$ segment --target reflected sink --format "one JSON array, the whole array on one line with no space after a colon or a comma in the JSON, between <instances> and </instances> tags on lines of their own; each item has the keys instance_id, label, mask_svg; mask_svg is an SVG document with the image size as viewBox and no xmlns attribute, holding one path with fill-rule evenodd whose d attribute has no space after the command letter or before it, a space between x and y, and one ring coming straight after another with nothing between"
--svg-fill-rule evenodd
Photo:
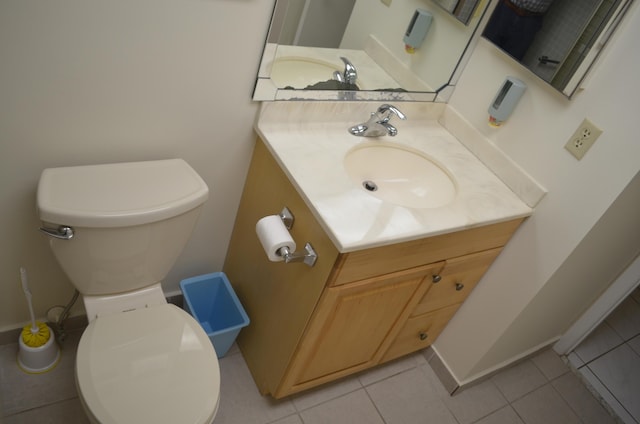
<instances>
[{"instance_id":1,"label":"reflected sink","mask_svg":"<svg viewBox=\"0 0 640 424\"><path fill-rule=\"evenodd\" d=\"M275 60L272 66L271 75L272 81L280 88L291 86L295 88L304 88L309 85L328 80L333 78L333 71L342 71L339 67L328 62L323 61L310 58L289 56L287 57L280 57Z\"/></svg>"},{"instance_id":2,"label":"reflected sink","mask_svg":"<svg viewBox=\"0 0 640 424\"><path fill-rule=\"evenodd\" d=\"M289 86L298 89L303 89L311 85L322 82L333 80L335 71L344 72L344 65L338 65L330 62L308 57L288 56L281 56L273 61L270 78L278 88L283 88ZM360 77L355 84L360 90L364 89Z\"/></svg>"},{"instance_id":3,"label":"reflected sink","mask_svg":"<svg viewBox=\"0 0 640 424\"><path fill-rule=\"evenodd\" d=\"M446 205L454 199L456 194L456 185L449 173L426 155L408 148L395 144L383 142L377 142L372 144L360 145L350 150L346 155L344 161L345 168L351 179L368 193L382 200L398 205L413 208L435 208Z\"/></svg>"}]
</instances>

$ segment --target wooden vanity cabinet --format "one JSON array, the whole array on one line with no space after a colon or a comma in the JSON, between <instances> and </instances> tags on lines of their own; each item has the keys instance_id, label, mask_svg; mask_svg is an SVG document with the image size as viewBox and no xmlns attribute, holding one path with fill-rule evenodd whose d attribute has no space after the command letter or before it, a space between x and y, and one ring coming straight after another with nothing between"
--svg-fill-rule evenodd
<instances>
[{"instance_id":1,"label":"wooden vanity cabinet","mask_svg":"<svg viewBox=\"0 0 640 424\"><path fill-rule=\"evenodd\" d=\"M403 243L341 254L337 250L298 193L262 142L258 139L240 205L225 263L223 268L251 319L251 324L240 332L237 342L261 393L280 398L348 375L429 346L436 338L519 225L521 219ZM261 217L279 213L285 205L294 213L295 219L291 234L299 247L310 241L319 256L313 268L300 263L269 262L255 234L255 224Z\"/></svg>"}]
</instances>

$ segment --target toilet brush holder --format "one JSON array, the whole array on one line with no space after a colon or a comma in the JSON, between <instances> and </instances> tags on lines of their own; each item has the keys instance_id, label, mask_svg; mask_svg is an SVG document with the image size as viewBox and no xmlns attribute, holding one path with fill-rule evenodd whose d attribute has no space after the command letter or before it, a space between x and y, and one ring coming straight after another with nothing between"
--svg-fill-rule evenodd
<instances>
[{"instance_id":1,"label":"toilet brush holder","mask_svg":"<svg viewBox=\"0 0 640 424\"><path fill-rule=\"evenodd\" d=\"M41 373L49 371L56 366L60 357L60 352L58 344L56 343L53 331L49 328L50 333L51 335L48 340L44 345L37 347L31 347L26 345L23 341L22 336L19 337L19 348L17 361L20 368L27 373Z\"/></svg>"}]
</instances>

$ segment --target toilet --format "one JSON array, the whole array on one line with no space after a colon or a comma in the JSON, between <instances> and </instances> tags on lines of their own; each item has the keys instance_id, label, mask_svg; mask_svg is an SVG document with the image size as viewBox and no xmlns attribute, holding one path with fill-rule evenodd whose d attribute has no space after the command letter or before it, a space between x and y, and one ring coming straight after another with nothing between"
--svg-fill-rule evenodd
<instances>
[{"instance_id":1,"label":"toilet","mask_svg":"<svg viewBox=\"0 0 640 424\"><path fill-rule=\"evenodd\" d=\"M43 170L38 186L37 203L43 231L49 236L50 247L62 268L82 296L89 323L78 345L75 371L79 397L91 423L130 423L212 423L219 405L220 374L217 356L210 339L195 319L181 309L167 302L160 284L182 251L192 232L203 204L208 197L208 188L200 176L182 159L55 168Z\"/></svg>"}]
</instances>

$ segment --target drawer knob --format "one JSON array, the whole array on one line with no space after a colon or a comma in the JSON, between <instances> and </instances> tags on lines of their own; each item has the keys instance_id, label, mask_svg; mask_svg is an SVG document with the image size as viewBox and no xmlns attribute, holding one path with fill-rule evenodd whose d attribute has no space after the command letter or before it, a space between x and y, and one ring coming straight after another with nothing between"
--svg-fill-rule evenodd
<instances>
[{"instance_id":1,"label":"drawer knob","mask_svg":"<svg viewBox=\"0 0 640 424\"><path fill-rule=\"evenodd\" d=\"M427 333L423 332L422 331L419 335L420 340L423 341L427 339L428 337Z\"/></svg>"},{"instance_id":2,"label":"drawer knob","mask_svg":"<svg viewBox=\"0 0 640 424\"><path fill-rule=\"evenodd\" d=\"M455 285L455 287L456 291L460 291L461 290L464 288L464 284L459 282L458 281Z\"/></svg>"},{"instance_id":3,"label":"drawer knob","mask_svg":"<svg viewBox=\"0 0 640 424\"><path fill-rule=\"evenodd\" d=\"M441 281L442 276L441 278L441 276L436 274L432 276L432 282L435 283L439 283L437 282Z\"/></svg>"}]
</instances>

